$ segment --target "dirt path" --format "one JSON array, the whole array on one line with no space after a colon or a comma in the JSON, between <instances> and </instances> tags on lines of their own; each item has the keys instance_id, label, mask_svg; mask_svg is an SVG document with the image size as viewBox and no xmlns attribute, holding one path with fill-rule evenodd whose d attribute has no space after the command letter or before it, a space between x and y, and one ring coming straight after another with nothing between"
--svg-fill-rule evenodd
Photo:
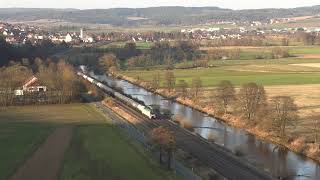
<instances>
[{"instance_id":1,"label":"dirt path","mask_svg":"<svg viewBox=\"0 0 320 180\"><path fill-rule=\"evenodd\" d=\"M74 129L70 126L64 126L66 127L57 128L46 140L39 148L16 172L10 180L56 180L58 175L61 163L64 157L64 154L68 147L70 143L72 136L72 130Z\"/></svg>"}]
</instances>

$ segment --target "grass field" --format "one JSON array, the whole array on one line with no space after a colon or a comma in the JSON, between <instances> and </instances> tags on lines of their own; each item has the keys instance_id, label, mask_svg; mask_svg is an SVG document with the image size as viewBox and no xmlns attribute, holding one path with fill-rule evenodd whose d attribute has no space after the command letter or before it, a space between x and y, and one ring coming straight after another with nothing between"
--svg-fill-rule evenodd
<instances>
[{"instance_id":1,"label":"grass field","mask_svg":"<svg viewBox=\"0 0 320 180\"><path fill-rule=\"evenodd\" d=\"M89 105L79 104L71 104L69 105L53 105L35 106L13 107L8 107L10 108L0 110L0 160L0 180L4 180L10 176L17 167L33 152L34 152L55 127L64 124L74 123L103 122L103 117L95 115L95 109Z\"/></svg>"},{"instance_id":2,"label":"grass field","mask_svg":"<svg viewBox=\"0 0 320 180\"><path fill-rule=\"evenodd\" d=\"M219 49L230 50L235 49L239 49L240 51L240 60L255 60L258 55L262 55L266 57L271 57L272 53L272 50L276 47L272 46L253 47L239 46L230 46L232 47L228 47L218 48ZM288 50L290 55L293 56L297 56L299 57L305 55L319 55L319 59L320 57L320 46L281 46L281 48L286 49ZM203 50L216 49L216 48L208 47L202 47L201 49Z\"/></svg>"},{"instance_id":3,"label":"grass field","mask_svg":"<svg viewBox=\"0 0 320 180\"><path fill-rule=\"evenodd\" d=\"M186 80L190 84L194 77L200 77L204 87L213 87L222 80L229 80L236 85L240 85L244 83L253 82L265 85L288 85L311 84L320 84L320 68L316 67L299 66L296 64L304 64L311 63L315 64L320 63L320 59L285 59L281 60L239 60L213 61L209 63L216 67L210 68L203 68L183 70L179 69L174 70L175 75L177 82L180 80ZM140 71L125 71L121 74L137 78L138 77L143 80L147 81L151 81L156 71L138 70ZM161 83L163 86L165 71L160 69L161 79L162 79Z\"/></svg>"},{"instance_id":4,"label":"grass field","mask_svg":"<svg viewBox=\"0 0 320 180\"><path fill-rule=\"evenodd\" d=\"M153 44L152 42L137 41L136 44L137 49L150 49ZM127 42L114 42L112 43L98 47L101 48L108 48L112 47L123 48Z\"/></svg>"},{"instance_id":5,"label":"grass field","mask_svg":"<svg viewBox=\"0 0 320 180\"><path fill-rule=\"evenodd\" d=\"M91 104L70 104L66 105L54 105L34 106L12 107L5 109L1 109L0 114L0 180L5 180L14 173L15 169L23 163L39 146L55 128L71 124L75 126L76 135L75 139L81 137L85 143L83 147L94 160L90 162L90 166L81 166L88 169L80 169L90 172L97 172L92 169L97 168L98 172L109 172L105 177L110 177L111 171L114 178L120 177L123 179L131 179L129 175L140 177L154 177L150 179L165 179L165 174L156 167L150 165L145 155L140 153L128 143L130 141L128 137L122 135L115 129L106 124L106 117L99 112ZM70 174L79 170L77 164L86 163L83 159L78 159L82 161L69 162L68 158L72 158L77 155L73 153L74 148L71 148L67 156L64 174L64 179L89 179L82 177L80 172L77 178ZM85 175L98 177L94 174L85 174ZM106 166L100 166L102 161ZM70 163L75 163L69 167ZM126 167L121 170L121 166Z\"/></svg>"},{"instance_id":6,"label":"grass field","mask_svg":"<svg viewBox=\"0 0 320 180\"><path fill-rule=\"evenodd\" d=\"M54 125L31 123L0 123L0 160L1 158L0 165L0 180L7 180L8 176L12 174L17 166L21 164L28 155L35 151L39 144L43 142L44 140L54 128Z\"/></svg>"},{"instance_id":7,"label":"grass field","mask_svg":"<svg viewBox=\"0 0 320 180\"><path fill-rule=\"evenodd\" d=\"M103 117L99 116L94 113L90 113L96 111L92 106L85 104L67 104L63 105L54 105L32 106L14 107L10 107L4 110L5 111L0 111L0 122L30 122L49 123L58 124L73 123L80 124L78 123L99 122L103 122Z\"/></svg>"},{"instance_id":8,"label":"grass field","mask_svg":"<svg viewBox=\"0 0 320 180\"><path fill-rule=\"evenodd\" d=\"M146 155L137 151L133 144L132 139L128 138L124 133L119 131L119 129L114 128L107 124L105 125L81 126L76 131L70 148L65 161L61 177L62 180L79 179L127 179L133 180L150 179L154 180L167 179L163 172L153 165L149 163Z\"/></svg>"},{"instance_id":9,"label":"grass field","mask_svg":"<svg viewBox=\"0 0 320 180\"><path fill-rule=\"evenodd\" d=\"M318 58L314 56L313 58L296 58L256 60L255 59L245 60L215 60L209 61L210 68L182 69L177 69L173 70L176 78L176 84L181 80L185 80L190 85L193 78L200 77L202 81L203 89L202 97L198 98L204 101L209 101L212 94L212 89L222 80L230 80L238 89L243 83L255 82L264 85L267 93L269 97L276 96L290 96L294 98L299 108L300 119L295 128L292 132L304 135L306 137L311 137L312 132L310 130L314 125L314 120L310 117L320 113L320 57ZM141 70L123 71L122 74L146 81L152 81L154 75L159 71L161 75L161 86L164 87L164 82L165 70L160 69L156 70ZM294 54L307 55L320 55L320 47L313 46L315 47L291 47L290 52ZM266 51L266 50L258 47L244 48L243 52Z\"/></svg>"}]
</instances>

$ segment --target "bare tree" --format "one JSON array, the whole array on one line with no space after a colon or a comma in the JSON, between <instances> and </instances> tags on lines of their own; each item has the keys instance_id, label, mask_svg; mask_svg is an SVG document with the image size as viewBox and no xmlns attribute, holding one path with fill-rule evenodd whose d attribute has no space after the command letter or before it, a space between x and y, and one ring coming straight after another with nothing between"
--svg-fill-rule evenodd
<instances>
[{"instance_id":1,"label":"bare tree","mask_svg":"<svg viewBox=\"0 0 320 180\"><path fill-rule=\"evenodd\" d=\"M290 56L289 51L286 49L278 47L276 47L272 49L272 54L273 58L277 58L275 59L282 58L286 58Z\"/></svg>"},{"instance_id":2,"label":"bare tree","mask_svg":"<svg viewBox=\"0 0 320 180\"><path fill-rule=\"evenodd\" d=\"M192 79L191 92L194 99L197 99L200 94L201 86L202 88L202 82L200 78L198 77L196 77Z\"/></svg>"},{"instance_id":3,"label":"bare tree","mask_svg":"<svg viewBox=\"0 0 320 180\"><path fill-rule=\"evenodd\" d=\"M39 71L39 70L43 65L43 60L40 58L36 58L34 61L34 71Z\"/></svg>"},{"instance_id":4,"label":"bare tree","mask_svg":"<svg viewBox=\"0 0 320 180\"><path fill-rule=\"evenodd\" d=\"M223 80L225 81L222 81L218 84L216 89L215 90L215 101L220 107L221 105L223 109L225 114L228 112L228 108L230 104L235 98L235 89L231 82L229 81Z\"/></svg>"},{"instance_id":5,"label":"bare tree","mask_svg":"<svg viewBox=\"0 0 320 180\"><path fill-rule=\"evenodd\" d=\"M155 89L155 90L159 88L160 86L160 80L161 82L160 73L158 72L154 74L153 77L151 84L153 89Z\"/></svg>"},{"instance_id":6,"label":"bare tree","mask_svg":"<svg viewBox=\"0 0 320 180\"><path fill-rule=\"evenodd\" d=\"M320 120L318 119L315 120L314 133L315 139L315 143L319 143L320 128Z\"/></svg>"},{"instance_id":7,"label":"bare tree","mask_svg":"<svg viewBox=\"0 0 320 180\"><path fill-rule=\"evenodd\" d=\"M171 71L166 71L165 76L165 86L169 92L171 92L175 86L175 77L173 72Z\"/></svg>"},{"instance_id":8,"label":"bare tree","mask_svg":"<svg viewBox=\"0 0 320 180\"><path fill-rule=\"evenodd\" d=\"M310 118L313 122L314 125L313 126L311 129L314 136L314 141L315 143L319 143L320 129L320 115L317 113L313 111L312 112L313 115Z\"/></svg>"},{"instance_id":9,"label":"bare tree","mask_svg":"<svg viewBox=\"0 0 320 180\"><path fill-rule=\"evenodd\" d=\"M287 38L283 38L282 41L282 46L289 46L289 39Z\"/></svg>"},{"instance_id":10,"label":"bare tree","mask_svg":"<svg viewBox=\"0 0 320 180\"><path fill-rule=\"evenodd\" d=\"M174 63L172 58L168 56L165 58L165 63L166 67L168 70L172 70L174 67Z\"/></svg>"},{"instance_id":11,"label":"bare tree","mask_svg":"<svg viewBox=\"0 0 320 180\"><path fill-rule=\"evenodd\" d=\"M187 97L188 93L187 89L188 87L188 83L184 80L179 80L178 85L177 84L178 91L181 97L184 99Z\"/></svg>"},{"instance_id":12,"label":"bare tree","mask_svg":"<svg viewBox=\"0 0 320 180\"><path fill-rule=\"evenodd\" d=\"M272 114L274 122L274 126L277 130L278 131L281 138L284 138L286 134L286 130L287 126L292 125L292 123L298 119L297 110L298 110L297 106L292 98L288 96L279 96L271 98L271 102Z\"/></svg>"},{"instance_id":13,"label":"bare tree","mask_svg":"<svg viewBox=\"0 0 320 180\"><path fill-rule=\"evenodd\" d=\"M104 72L109 73L111 69L109 68L114 67L113 70L118 68L118 61L117 57L113 54L111 53L107 53L109 54L106 54L99 58L99 65L100 65Z\"/></svg>"},{"instance_id":14,"label":"bare tree","mask_svg":"<svg viewBox=\"0 0 320 180\"><path fill-rule=\"evenodd\" d=\"M27 67L23 66L22 66L18 63L11 63L11 66L5 67L0 69L0 106L7 107L5 106L12 105L14 102L14 90L21 88L21 87L26 79L27 78L31 77L32 73Z\"/></svg>"},{"instance_id":15,"label":"bare tree","mask_svg":"<svg viewBox=\"0 0 320 180\"><path fill-rule=\"evenodd\" d=\"M167 129L163 127L159 127L152 130L151 130L150 134L151 138L155 145L159 148L160 153L159 160L161 165L162 161L162 156L163 150L167 151L168 159L168 169L172 168L171 167L171 161L176 142L175 137L173 133Z\"/></svg>"},{"instance_id":16,"label":"bare tree","mask_svg":"<svg viewBox=\"0 0 320 180\"><path fill-rule=\"evenodd\" d=\"M247 83L249 84L244 84L240 89L238 96L239 106L240 107L242 112L247 120L253 120L266 105L266 94L263 86L260 86L254 83Z\"/></svg>"}]
</instances>

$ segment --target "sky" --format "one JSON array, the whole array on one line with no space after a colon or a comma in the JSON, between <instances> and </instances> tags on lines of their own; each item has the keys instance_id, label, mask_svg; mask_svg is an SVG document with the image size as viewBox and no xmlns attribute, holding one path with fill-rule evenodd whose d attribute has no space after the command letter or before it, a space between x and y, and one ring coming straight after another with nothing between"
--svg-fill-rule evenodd
<instances>
[{"instance_id":1,"label":"sky","mask_svg":"<svg viewBox=\"0 0 320 180\"><path fill-rule=\"evenodd\" d=\"M31 8L66 8L89 9L97 9L95 8L103 9L123 7L136 8L144 7L167 6L207 6L215 6L224 8L237 9L248 9L271 8L289 8L305 6L320 5L320 0L0 0L0 8L18 7Z\"/></svg>"}]
</instances>

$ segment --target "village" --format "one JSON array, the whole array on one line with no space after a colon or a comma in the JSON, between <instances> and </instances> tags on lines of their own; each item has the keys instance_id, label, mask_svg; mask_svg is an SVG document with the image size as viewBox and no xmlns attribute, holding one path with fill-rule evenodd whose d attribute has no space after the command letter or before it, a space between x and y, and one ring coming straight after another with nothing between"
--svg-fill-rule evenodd
<instances>
[{"instance_id":1,"label":"village","mask_svg":"<svg viewBox=\"0 0 320 180\"><path fill-rule=\"evenodd\" d=\"M215 22L215 25L207 25L207 27L191 27L178 30L165 32L145 31L130 31L120 32L114 31L103 33L85 32L87 31L80 27L78 31L66 32L55 31L51 32L43 30L39 27L33 26L26 24L12 24L4 22L0 22L0 36L3 36L7 43L16 45L23 44L27 41L29 41L33 44L37 44L43 40L49 40L56 44L64 42L71 45L90 44L99 42L122 41L145 42L173 41L178 39L185 40L189 39L196 40L207 40L232 39L239 40L248 37L281 37L288 36L303 32L303 33L314 34L318 35L320 32L320 28L316 26L314 27L297 27L293 28L287 27L271 27L267 28L263 25L271 24L275 24L294 21L291 19L270 19L270 22L265 23L258 21L248 22L246 26L241 26L235 22ZM230 25L230 27L218 27L221 25Z\"/></svg>"},{"instance_id":2,"label":"village","mask_svg":"<svg viewBox=\"0 0 320 180\"><path fill-rule=\"evenodd\" d=\"M63 42L73 44L87 43L91 43L96 42L94 38L88 35L85 35L83 29L80 29L78 33L74 32L70 33L63 33L59 32L53 33L47 32L38 27L25 25L23 24L15 25L7 23L1 22L0 23L0 35L2 35L8 43L17 45L22 44L23 44L27 41L29 41L33 43L31 44L36 44L41 41L47 39L45 40L50 40L54 43L61 43Z\"/></svg>"}]
</instances>

